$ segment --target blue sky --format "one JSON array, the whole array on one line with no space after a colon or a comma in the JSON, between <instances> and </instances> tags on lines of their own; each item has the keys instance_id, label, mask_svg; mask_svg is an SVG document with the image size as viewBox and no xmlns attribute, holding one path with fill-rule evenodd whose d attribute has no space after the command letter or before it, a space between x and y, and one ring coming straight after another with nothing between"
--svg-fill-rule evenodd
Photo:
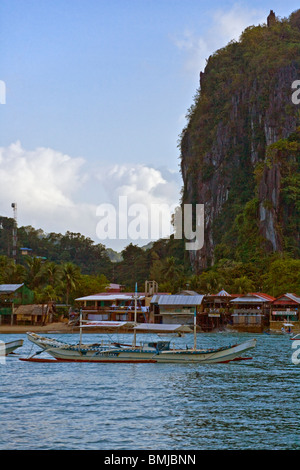
<instances>
[{"instance_id":1,"label":"blue sky","mask_svg":"<svg viewBox=\"0 0 300 470\"><path fill-rule=\"evenodd\" d=\"M235 1L166 0L2 0L0 6L0 79L6 83L6 105L0 105L1 138L0 143L0 215L11 216L11 202L16 201L18 205L18 224L64 233L67 229L80 232L98 242L120 249L130 241L99 240L96 235L97 216L96 209L99 204L108 203L117 204L119 195L129 195L131 203L164 203L174 204L179 201L181 184L179 165L178 137L185 124L185 115L193 100L199 81L199 75L210 53L236 39L246 26L265 22L271 8L280 17L288 16L298 8L297 1Z\"/></svg>"}]
</instances>

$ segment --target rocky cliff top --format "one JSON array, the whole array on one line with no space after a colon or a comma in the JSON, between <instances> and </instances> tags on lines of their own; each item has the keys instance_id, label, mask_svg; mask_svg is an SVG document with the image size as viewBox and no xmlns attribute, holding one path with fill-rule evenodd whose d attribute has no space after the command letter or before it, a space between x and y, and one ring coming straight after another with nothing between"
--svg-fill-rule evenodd
<instances>
[{"instance_id":1,"label":"rocky cliff top","mask_svg":"<svg viewBox=\"0 0 300 470\"><path fill-rule=\"evenodd\" d=\"M239 260L246 262L274 251L287 251L299 257L299 209L294 199L298 195L293 193L299 182L289 180L291 174L299 175L299 150L291 152L291 142L298 142L299 107L292 102L292 83L300 77L300 9L286 19L279 20L271 10L266 24L248 27L237 42L233 41L209 57L205 71L200 73L200 86L188 115L188 124L181 135L181 168L183 180L183 203L201 203L205 205L205 243L202 250L191 252L192 263L196 271L211 265L220 257ZM282 150L272 148L278 159L269 160L269 148L279 142L283 145ZM285 222L292 218L295 222L287 226Z\"/></svg>"}]
</instances>

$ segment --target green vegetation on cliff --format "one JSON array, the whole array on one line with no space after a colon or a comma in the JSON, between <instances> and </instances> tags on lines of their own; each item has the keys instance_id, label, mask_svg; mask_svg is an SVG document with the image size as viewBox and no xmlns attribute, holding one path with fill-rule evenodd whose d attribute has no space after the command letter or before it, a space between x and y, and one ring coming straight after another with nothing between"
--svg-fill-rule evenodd
<instances>
[{"instance_id":1,"label":"green vegetation on cliff","mask_svg":"<svg viewBox=\"0 0 300 470\"><path fill-rule=\"evenodd\" d=\"M198 253L191 254L194 271L199 273L224 259L240 263L259 263L263 258L266 265L274 252L284 256L299 258L300 251L299 238L299 139L300 109L292 101L292 82L300 78L300 10L295 12L288 18L274 20L271 24L248 27L242 34L239 41L233 41L209 57L204 73L200 73L200 87L196 94L194 103L188 111L188 123L181 136L181 167L184 184L182 203L203 203L205 207L206 230L204 248Z\"/></svg>"}]
</instances>

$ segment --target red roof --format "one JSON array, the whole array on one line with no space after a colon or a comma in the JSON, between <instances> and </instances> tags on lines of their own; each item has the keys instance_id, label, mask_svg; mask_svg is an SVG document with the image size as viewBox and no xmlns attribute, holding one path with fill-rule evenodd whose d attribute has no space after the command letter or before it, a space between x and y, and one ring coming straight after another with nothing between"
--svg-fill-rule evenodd
<instances>
[{"instance_id":1,"label":"red roof","mask_svg":"<svg viewBox=\"0 0 300 470\"><path fill-rule=\"evenodd\" d=\"M258 292L259 293L250 293L250 295L258 296L263 298L265 299L273 302L275 299L275 297L273 297L267 294Z\"/></svg>"},{"instance_id":2,"label":"red roof","mask_svg":"<svg viewBox=\"0 0 300 470\"><path fill-rule=\"evenodd\" d=\"M298 295L291 293L286 293L276 298L274 302L272 303L277 304L285 304L296 305L300 304L300 298Z\"/></svg>"},{"instance_id":3,"label":"red roof","mask_svg":"<svg viewBox=\"0 0 300 470\"><path fill-rule=\"evenodd\" d=\"M298 303L292 300L288 299L286 300L275 300L273 303L273 305L298 305Z\"/></svg>"}]
</instances>

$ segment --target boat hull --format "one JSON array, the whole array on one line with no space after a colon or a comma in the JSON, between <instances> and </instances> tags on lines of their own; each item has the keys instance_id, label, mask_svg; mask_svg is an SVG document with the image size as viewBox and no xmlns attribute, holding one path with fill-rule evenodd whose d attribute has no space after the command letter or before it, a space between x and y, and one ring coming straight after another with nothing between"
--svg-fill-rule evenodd
<instances>
[{"instance_id":1,"label":"boat hull","mask_svg":"<svg viewBox=\"0 0 300 470\"><path fill-rule=\"evenodd\" d=\"M94 345L70 345L34 335L28 334L28 338L33 342L42 348L42 352L46 352L51 356L58 361L69 362L88 362L137 363L201 363L205 364L216 363L225 363L242 359L242 354L256 346L256 338L237 345L222 348L201 350L197 349L177 350L173 349L163 350L156 350L155 348L141 347L125 347L123 348Z\"/></svg>"},{"instance_id":2,"label":"boat hull","mask_svg":"<svg viewBox=\"0 0 300 470\"><path fill-rule=\"evenodd\" d=\"M201 363L205 364L218 363L227 363L236 360L242 360L241 355L248 350L253 349L256 345L256 340L254 339L241 344L226 348L221 348L209 351L205 350L194 350L162 351L157 357L157 362L164 363Z\"/></svg>"},{"instance_id":3,"label":"boat hull","mask_svg":"<svg viewBox=\"0 0 300 470\"><path fill-rule=\"evenodd\" d=\"M10 354L18 348L22 346L23 344L23 340L21 339L19 340L17 340L6 343L0 343L0 356L6 355L4 356L6 356Z\"/></svg>"}]
</instances>

